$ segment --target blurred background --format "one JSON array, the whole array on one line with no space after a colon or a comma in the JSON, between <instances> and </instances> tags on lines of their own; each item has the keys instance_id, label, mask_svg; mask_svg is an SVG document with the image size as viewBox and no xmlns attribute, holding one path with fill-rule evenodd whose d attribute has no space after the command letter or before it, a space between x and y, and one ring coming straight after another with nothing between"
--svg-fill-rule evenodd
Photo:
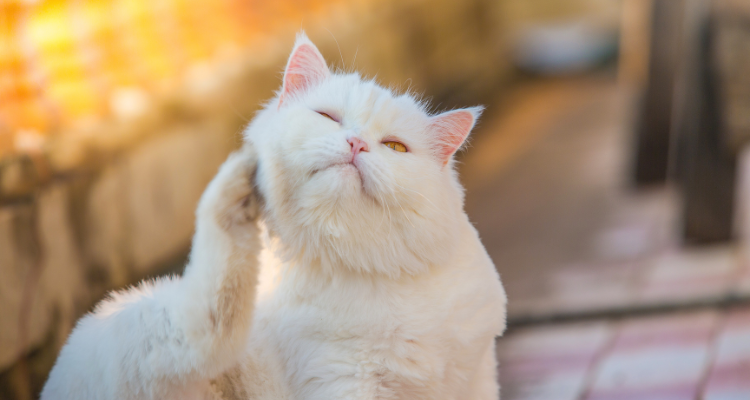
<instances>
[{"instance_id":1,"label":"blurred background","mask_svg":"<svg viewBox=\"0 0 750 400\"><path fill-rule=\"evenodd\" d=\"M305 30L334 68L375 76L385 86L422 93L440 110L483 103L488 107L466 150L458 156L468 212L500 273L509 296L508 333L497 342L503 399L750 399L750 264L747 260L750 226L750 161L744 146L750 131L750 1L741 0L0 0L0 399L35 399L74 323L111 289L122 288L149 277L181 272L190 245L196 201L226 155L240 145L242 128L280 85L282 70L297 31Z\"/></svg>"}]
</instances>

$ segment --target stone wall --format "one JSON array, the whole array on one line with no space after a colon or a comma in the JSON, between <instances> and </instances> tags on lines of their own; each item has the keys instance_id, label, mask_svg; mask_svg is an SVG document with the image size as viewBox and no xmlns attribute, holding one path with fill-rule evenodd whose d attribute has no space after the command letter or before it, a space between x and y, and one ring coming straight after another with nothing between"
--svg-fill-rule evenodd
<instances>
[{"instance_id":1,"label":"stone wall","mask_svg":"<svg viewBox=\"0 0 750 400\"><path fill-rule=\"evenodd\" d=\"M231 127L212 121L171 127L92 173L62 177L43 186L28 200L0 207L0 303L0 365L45 370L51 366L49 357L39 360L44 365L32 365L38 359L33 355L45 346L53 354L61 346L75 321L110 289L122 287L150 275L179 270L179 266L186 253L193 230L193 213L200 194L225 157L240 140L233 135L239 128L238 123ZM2 385L10 385L9 375L22 374L12 368L2 376ZM21 388L3 387L1 394L12 398L7 391L18 392ZM30 356L27 364L19 364L17 360ZM35 392L42 381L32 383Z\"/></svg>"},{"instance_id":2,"label":"stone wall","mask_svg":"<svg viewBox=\"0 0 750 400\"><path fill-rule=\"evenodd\" d=\"M111 289L124 287L149 276L181 271L193 230L194 209L202 191L229 152L240 145L240 130L256 109L280 85L280 73L299 26L294 26L250 48L245 57L198 74L197 83L149 105L147 113L125 120L112 120L102 125L81 128L62 136L43 153L0 160L0 385L0 399L35 399L59 350L77 320ZM380 2L362 1L336 6L324 20L306 21L304 27L333 66L378 77L380 82L426 94L443 107L476 104L492 96L496 88L508 79L510 68L504 57L498 3L489 0L431 1Z\"/></svg>"}]
</instances>

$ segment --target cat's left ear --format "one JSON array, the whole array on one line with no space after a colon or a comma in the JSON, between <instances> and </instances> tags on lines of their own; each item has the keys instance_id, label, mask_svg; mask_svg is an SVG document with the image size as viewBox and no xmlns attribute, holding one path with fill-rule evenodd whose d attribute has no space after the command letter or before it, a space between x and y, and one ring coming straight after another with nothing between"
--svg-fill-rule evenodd
<instances>
[{"instance_id":1,"label":"cat's left ear","mask_svg":"<svg viewBox=\"0 0 750 400\"><path fill-rule=\"evenodd\" d=\"M428 129L433 138L433 147L437 156L445 166L456 152L466 140L476 123L484 108L482 106L449 111L435 116L430 117Z\"/></svg>"},{"instance_id":2,"label":"cat's left ear","mask_svg":"<svg viewBox=\"0 0 750 400\"><path fill-rule=\"evenodd\" d=\"M283 84L279 102L279 108L289 97L302 93L323 80L330 76L330 71L323 57L317 48L309 39L303 31L298 36L284 72Z\"/></svg>"}]
</instances>

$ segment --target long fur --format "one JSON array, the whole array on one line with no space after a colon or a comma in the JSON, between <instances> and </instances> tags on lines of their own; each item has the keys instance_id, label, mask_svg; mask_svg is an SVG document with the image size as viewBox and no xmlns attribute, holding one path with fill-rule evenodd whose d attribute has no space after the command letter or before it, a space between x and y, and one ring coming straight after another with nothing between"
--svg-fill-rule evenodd
<instances>
[{"instance_id":1,"label":"long fur","mask_svg":"<svg viewBox=\"0 0 750 400\"><path fill-rule=\"evenodd\" d=\"M432 115L410 94L396 94L354 74L331 74L316 47L302 33L290 57L282 89L255 118L245 132L246 148L231 156L204 193L196 215L196 229L190 261L183 276L149 283L113 296L80 321L62 351L42 393L42 399L415 399L498 399L494 340L504 331L506 298L499 276L463 210L463 190L457 179L452 157L470 133L482 109L473 108ZM348 141L355 137L367 144L367 150L355 155ZM397 152L383 144L387 141L400 141L409 151Z\"/></svg>"}]
</instances>

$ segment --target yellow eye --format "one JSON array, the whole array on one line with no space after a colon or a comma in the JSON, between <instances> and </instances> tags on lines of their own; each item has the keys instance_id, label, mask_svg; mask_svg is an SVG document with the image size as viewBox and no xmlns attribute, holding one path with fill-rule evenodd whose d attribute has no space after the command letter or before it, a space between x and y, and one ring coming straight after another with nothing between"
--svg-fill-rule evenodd
<instances>
[{"instance_id":1,"label":"yellow eye","mask_svg":"<svg viewBox=\"0 0 750 400\"><path fill-rule=\"evenodd\" d=\"M407 152L407 149L405 145L401 143L394 141L388 141L383 143L383 144L392 149L399 152Z\"/></svg>"},{"instance_id":2,"label":"yellow eye","mask_svg":"<svg viewBox=\"0 0 750 400\"><path fill-rule=\"evenodd\" d=\"M330 115L327 113L319 111L317 111L317 113L335 122L339 122L338 120L334 118Z\"/></svg>"}]
</instances>

